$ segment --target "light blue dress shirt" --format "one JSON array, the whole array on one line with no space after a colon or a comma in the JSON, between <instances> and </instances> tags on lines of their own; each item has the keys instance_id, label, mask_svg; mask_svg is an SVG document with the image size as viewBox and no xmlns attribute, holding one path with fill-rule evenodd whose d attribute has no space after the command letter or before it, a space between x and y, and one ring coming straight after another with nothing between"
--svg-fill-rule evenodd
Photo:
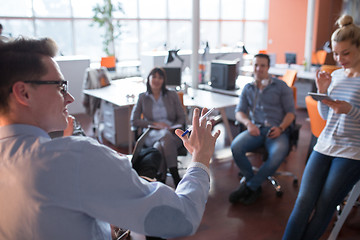
<instances>
[{"instance_id":1,"label":"light blue dress shirt","mask_svg":"<svg viewBox=\"0 0 360 240\"><path fill-rule=\"evenodd\" d=\"M127 229L147 235L171 238L195 233L203 214L209 191L209 175L203 168L194 166L188 169L176 191L161 183L157 182L150 183L140 178L132 168L127 158L87 137L64 137L51 140L47 133L41 129L33 126L19 124L0 127L0 239L35 239L39 240L78 239L111 239L109 223Z\"/></svg>"}]
</instances>

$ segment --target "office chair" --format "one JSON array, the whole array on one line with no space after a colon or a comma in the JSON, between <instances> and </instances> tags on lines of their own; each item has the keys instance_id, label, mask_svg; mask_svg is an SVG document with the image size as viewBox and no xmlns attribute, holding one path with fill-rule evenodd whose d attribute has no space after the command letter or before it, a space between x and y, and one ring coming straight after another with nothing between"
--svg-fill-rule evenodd
<instances>
[{"instance_id":1,"label":"office chair","mask_svg":"<svg viewBox=\"0 0 360 240\"><path fill-rule=\"evenodd\" d=\"M115 56L110 56L106 57L102 57L100 63L101 67L105 67L110 71L115 71L116 69L116 60Z\"/></svg>"},{"instance_id":2,"label":"office chair","mask_svg":"<svg viewBox=\"0 0 360 240\"><path fill-rule=\"evenodd\" d=\"M327 72L331 74L334 70L340 69L341 67L334 65L322 65L320 69L322 71L323 71Z\"/></svg>"},{"instance_id":3,"label":"office chair","mask_svg":"<svg viewBox=\"0 0 360 240\"><path fill-rule=\"evenodd\" d=\"M297 76L297 70L295 70L288 69L285 73L281 78L284 82L286 82L289 87L293 87L295 83Z\"/></svg>"},{"instance_id":4,"label":"office chair","mask_svg":"<svg viewBox=\"0 0 360 240\"><path fill-rule=\"evenodd\" d=\"M349 194L344 208L343 209L336 222L328 238L328 240L336 240L339 233L343 225L353 206L357 204L357 199L359 198L360 194L360 181L358 181L354 186L352 190Z\"/></svg>"},{"instance_id":5,"label":"office chair","mask_svg":"<svg viewBox=\"0 0 360 240\"><path fill-rule=\"evenodd\" d=\"M159 173L157 179L162 182L165 183L166 180L166 176L171 173L168 173L168 169L165 171L164 171L161 169L159 169ZM134 135L135 142L142 134L142 128L139 128L132 126L131 129L133 131ZM177 156L187 156L187 150L183 144L177 149ZM178 170L184 169L186 167L178 167ZM177 159L178 165L182 162L178 160Z\"/></svg>"},{"instance_id":6,"label":"office chair","mask_svg":"<svg viewBox=\"0 0 360 240\"><path fill-rule=\"evenodd\" d=\"M306 106L308 113L310 121L311 132L312 132L311 138L308 150L307 159L308 159L314 147L321 132L325 126L326 124L326 120L322 119L318 111L317 105L317 101L315 100L310 96L306 96L305 98ZM339 69L340 67L333 65L322 65L320 69L321 71L325 71L329 73L330 74L335 70Z\"/></svg>"},{"instance_id":7,"label":"office chair","mask_svg":"<svg viewBox=\"0 0 360 240\"><path fill-rule=\"evenodd\" d=\"M312 65L319 66L323 65L324 64L326 59L327 53L325 50L319 50L317 51L312 53L312 59L311 61Z\"/></svg>"},{"instance_id":8,"label":"office chair","mask_svg":"<svg viewBox=\"0 0 360 240\"><path fill-rule=\"evenodd\" d=\"M295 86L294 85L296 81L297 77L297 70L293 70L289 69L287 70L286 70L285 74L281 77L279 78L281 79L292 89L293 93L294 100L295 106L296 108L297 96L297 90Z\"/></svg>"},{"instance_id":9,"label":"office chair","mask_svg":"<svg viewBox=\"0 0 360 240\"><path fill-rule=\"evenodd\" d=\"M326 120L322 119L318 111L317 104L318 104L316 100L315 100L310 96L306 96L305 98L306 106L310 121L311 133L311 138L308 150L307 159L308 159L314 147L321 132L325 126L326 124Z\"/></svg>"},{"instance_id":10,"label":"office chair","mask_svg":"<svg viewBox=\"0 0 360 240\"><path fill-rule=\"evenodd\" d=\"M297 176L293 173L289 171L276 171L272 176L268 176L267 178L270 182L274 188L278 197L282 197L283 193L281 186L275 176L287 176L292 178L293 180L293 185L296 187L298 184L298 180ZM296 148L299 137L299 133L301 126L301 125L296 123L294 119L294 121L290 127L289 148L288 156L292 150ZM268 154L264 146L261 146L261 147L250 153L261 154L263 159L261 160L266 161ZM247 129L246 128L243 124L242 124L236 121L235 124L239 126L241 132ZM253 166L253 171L257 171L259 170L257 167ZM241 172L238 176L242 176Z\"/></svg>"}]
</instances>

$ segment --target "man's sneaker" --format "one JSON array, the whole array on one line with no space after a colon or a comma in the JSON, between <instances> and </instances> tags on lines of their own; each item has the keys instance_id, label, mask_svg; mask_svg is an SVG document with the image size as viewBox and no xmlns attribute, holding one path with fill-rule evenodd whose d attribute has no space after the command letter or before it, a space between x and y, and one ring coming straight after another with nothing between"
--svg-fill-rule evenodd
<instances>
[{"instance_id":1,"label":"man's sneaker","mask_svg":"<svg viewBox=\"0 0 360 240\"><path fill-rule=\"evenodd\" d=\"M250 189L246 186L246 182L245 181L241 183L238 189L233 192L229 195L229 201L232 203L236 203L238 202L247 195Z\"/></svg>"},{"instance_id":2,"label":"man's sneaker","mask_svg":"<svg viewBox=\"0 0 360 240\"><path fill-rule=\"evenodd\" d=\"M253 203L258 199L261 194L262 190L260 186L258 189L254 191L249 188L246 189L248 189L248 193L245 197L240 199L240 202L246 205L249 205Z\"/></svg>"}]
</instances>

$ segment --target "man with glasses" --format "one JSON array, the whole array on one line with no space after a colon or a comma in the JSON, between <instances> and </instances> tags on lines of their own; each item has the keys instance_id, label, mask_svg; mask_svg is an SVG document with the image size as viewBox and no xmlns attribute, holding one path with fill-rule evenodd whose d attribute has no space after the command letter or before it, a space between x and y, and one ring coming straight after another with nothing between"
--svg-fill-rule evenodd
<instances>
[{"instance_id":1,"label":"man with glasses","mask_svg":"<svg viewBox=\"0 0 360 240\"><path fill-rule=\"evenodd\" d=\"M193 129L191 136L182 137L184 144L193 156L191 163L181 182L175 191L160 182L147 182L141 179L132 168L127 158L90 138L73 136L51 139L47 133L66 129L68 113L67 106L75 100L67 90L68 83L64 79L57 64L53 58L57 51L55 42L47 38L37 40L21 38L7 43L0 43L0 193L0 239L111 239L110 224L123 227L149 236L172 237L194 234L201 220L209 190L209 164L219 132L211 134L211 125L204 120L199 122L200 113L198 109L194 110ZM180 137L183 131L177 130L176 134Z\"/></svg>"}]
</instances>

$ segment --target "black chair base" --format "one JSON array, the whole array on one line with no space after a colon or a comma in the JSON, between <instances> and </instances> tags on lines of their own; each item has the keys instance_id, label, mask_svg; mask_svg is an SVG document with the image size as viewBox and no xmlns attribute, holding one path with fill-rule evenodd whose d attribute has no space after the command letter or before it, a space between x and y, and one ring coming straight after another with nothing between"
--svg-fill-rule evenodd
<instances>
[{"instance_id":1,"label":"black chair base","mask_svg":"<svg viewBox=\"0 0 360 240\"><path fill-rule=\"evenodd\" d=\"M294 173L286 171L278 171L273 174L275 175L269 176L267 178L269 182L270 182L274 189L277 197L281 197L283 194L282 188L275 176L285 176L292 177L293 179L293 185L294 187L298 187L298 179L296 175ZM239 176L242 177L242 178L240 182L245 181L245 179L241 173L240 171ZM252 168L256 173L259 169L257 167L253 166Z\"/></svg>"}]
</instances>

